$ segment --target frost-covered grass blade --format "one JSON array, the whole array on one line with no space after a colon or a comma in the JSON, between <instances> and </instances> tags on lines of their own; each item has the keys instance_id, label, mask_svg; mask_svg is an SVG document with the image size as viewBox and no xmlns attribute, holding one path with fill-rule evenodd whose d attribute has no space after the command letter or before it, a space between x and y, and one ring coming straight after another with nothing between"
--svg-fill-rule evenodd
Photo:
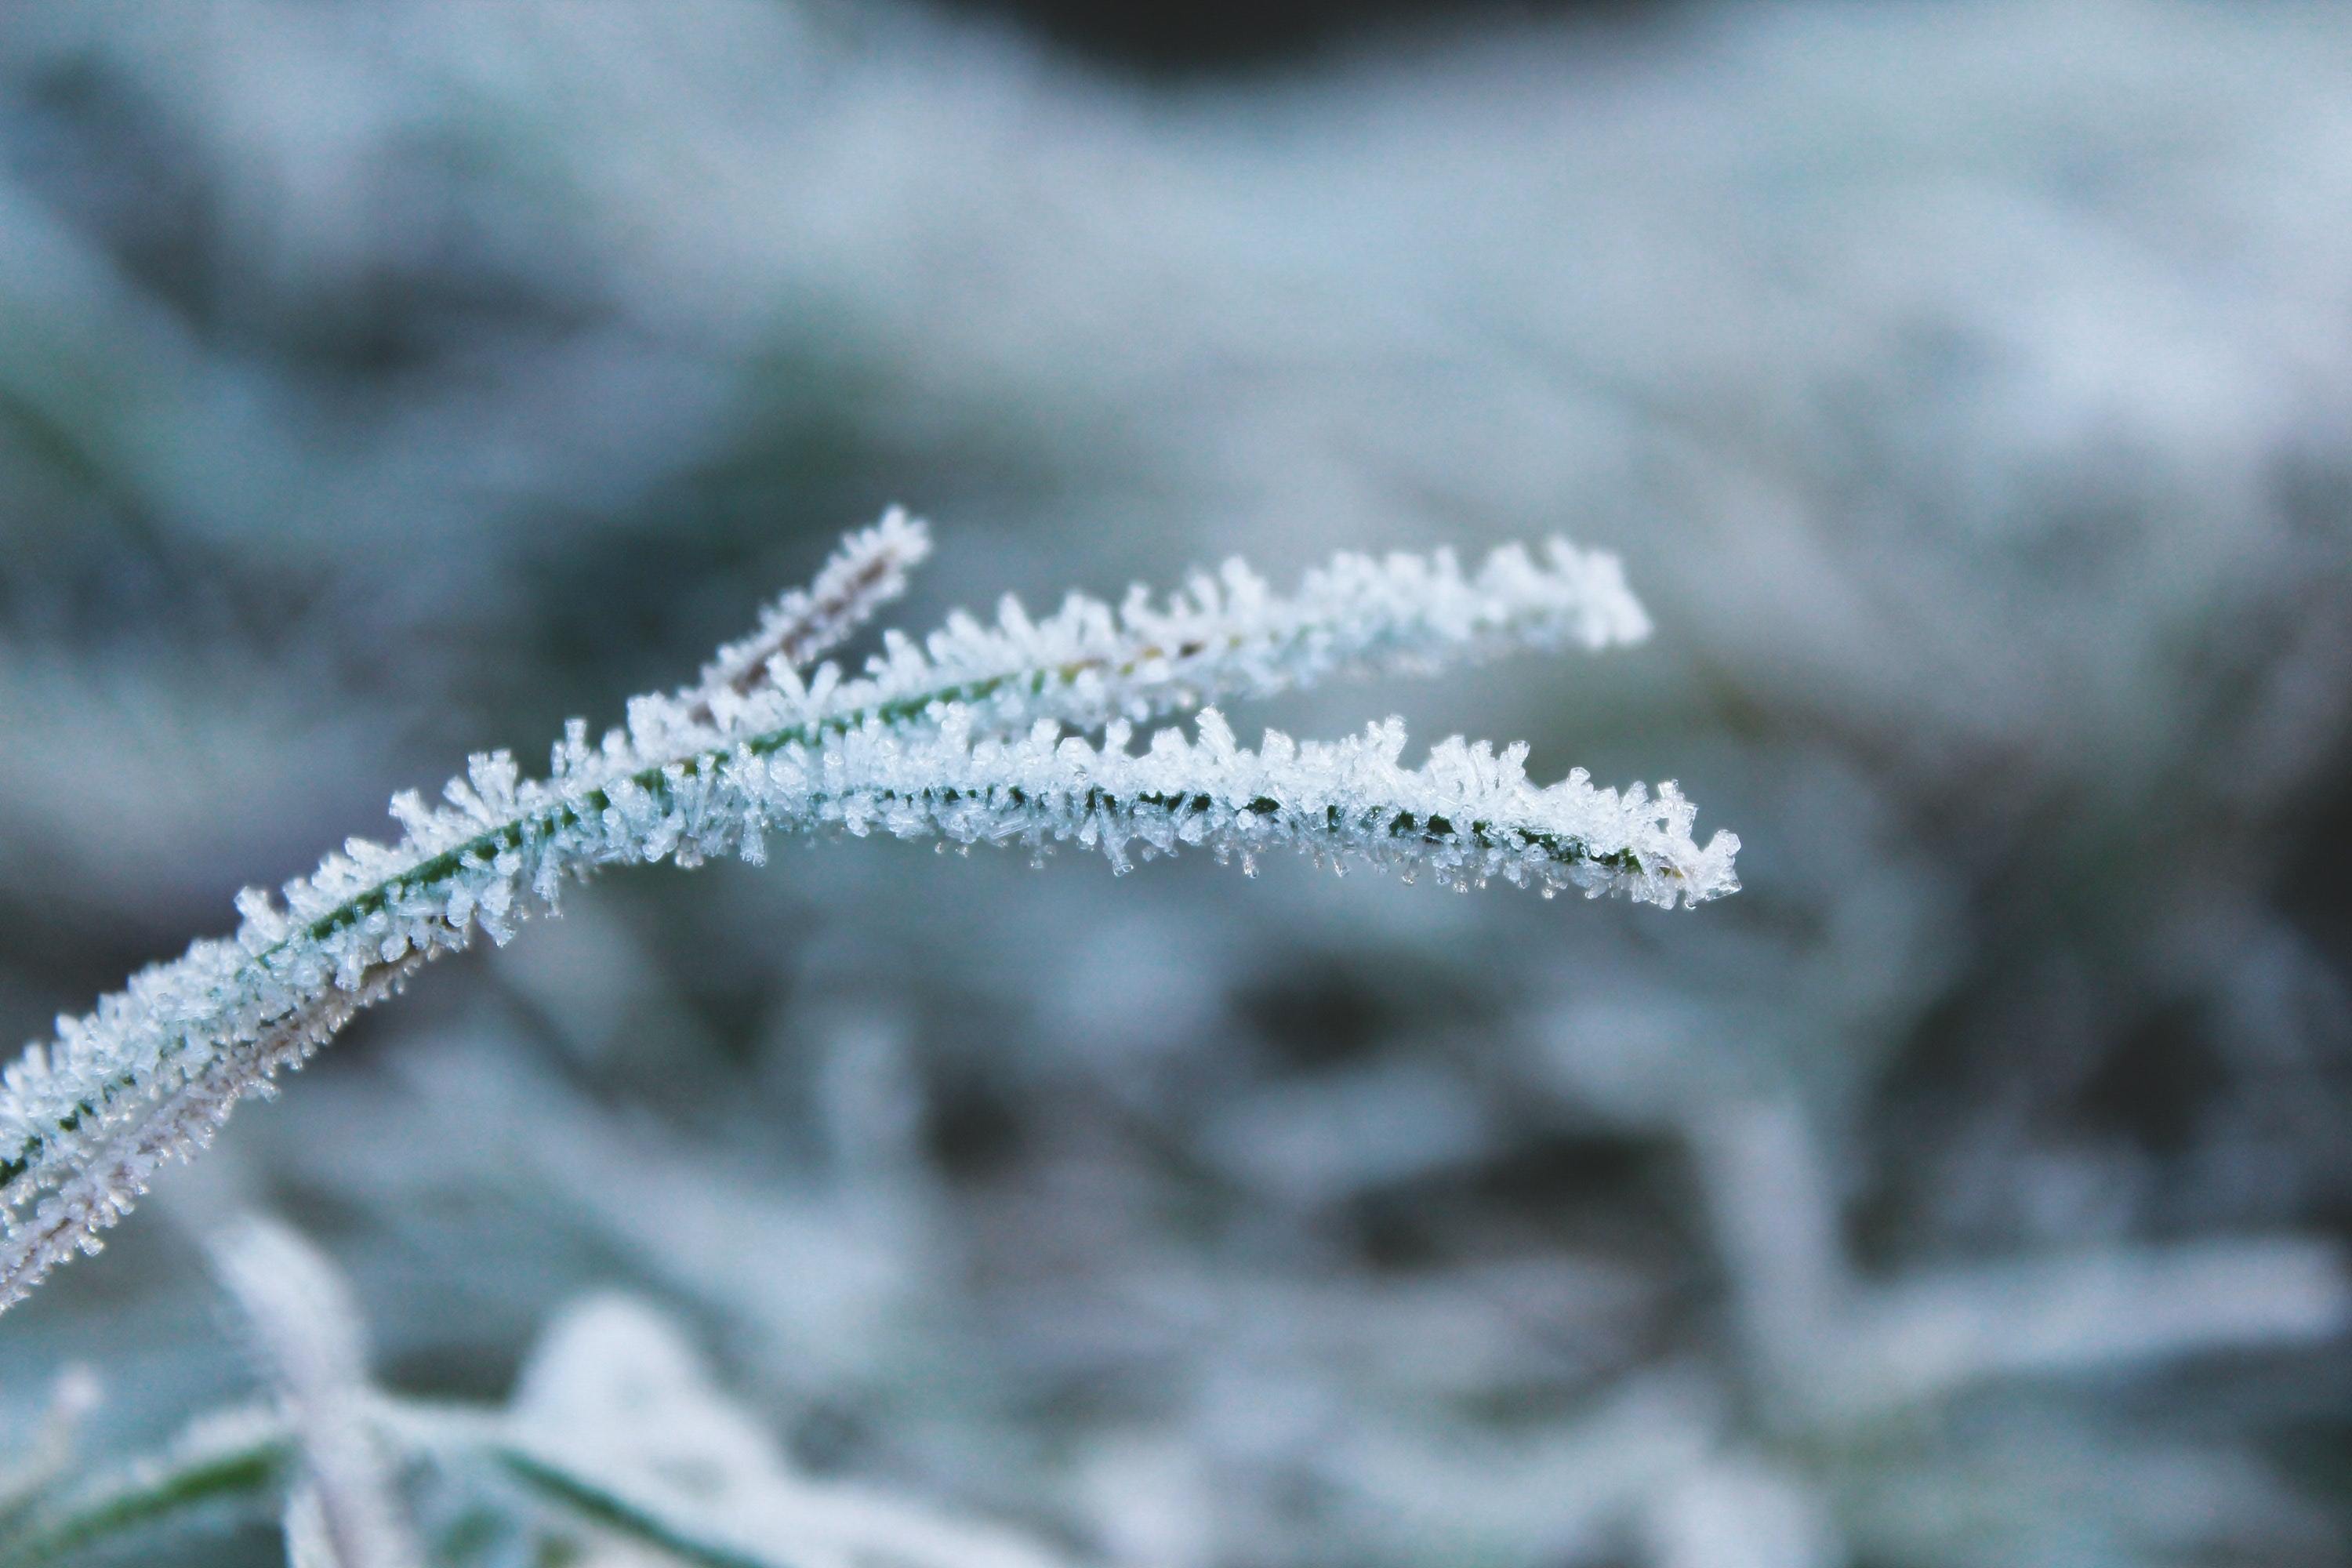
<instances>
[{"instance_id":1,"label":"frost-covered grass blade","mask_svg":"<svg viewBox=\"0 0 2352 1568\"><path fill-rule=\"evenodd\" d=\"M592 743L584 722L568 724L543 780L527 780L509 753L478 754L436 805L411 791L394 797L396 845L354 839L277 898L247 889L237 931L151 969L23 1055L0 1079L0 1308L16 1301L74 1249L93 1250L166 1160L202 1146L237 1101L307 1056L433 956L467 947L477 929L503 943L529 913L555 907L564 882L604 866L733 855L761 861L771 837L845 831L1045 848L1069 842L1101 850L1115 867L1192 846L1244 866L1274 847L1420 873L1465 888L1494 879L1673 906L1734 891L1736 838L1692 839L1692 809L1672 787L1600 790L1580 771L1548 787L1525 777L1525 752L1448 740L1411 768L1394 721L1339 743L1297 743L1275 732L1247 751L1213 710L1201 712L1195 739L1164 729L1135 752L1132 724L1210 701L1268 694L1333 675L1426 670L1522 647L1622 646L1647 636L1648 622L1612 558L1552 542L1540 554L1510 545L1468 573L1450 555L1339 556L1283 596L1235 562L1162 602L1135 589L1118 608L1076 595L1043 620L1005 599L992 626L959 613L922 643L891 632L859 677L808 663L894 596L929 548L921 526L896 512L847 541L810 587L779 601L752 637L722 651L695 687L631 701L625 724Z\"/></svg>"}]
</instances>

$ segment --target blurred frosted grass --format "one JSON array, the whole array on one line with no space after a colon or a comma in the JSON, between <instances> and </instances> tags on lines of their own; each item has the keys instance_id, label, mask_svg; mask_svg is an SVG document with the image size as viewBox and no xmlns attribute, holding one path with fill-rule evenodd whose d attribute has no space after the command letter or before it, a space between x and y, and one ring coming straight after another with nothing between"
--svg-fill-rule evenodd
<instances>
[{"instance_id":1,"label":"blurred frosted grass","mask_svg":"<svg viewBox=\"0 0 2352 1568\"><path fill-rule=\"evenodd\" d=\"M352 1270L394 1384L499 1395L539 1324L583 1288L631 1284L683 1310L803 1464L1031 1524L1087 1556L1149 1563L2326 1563L2347 1550L2341 1237L2352 1196L2344 792L2352 656L2352 26L2326 6L1677 7L1621 26L1502 26L1265 76L1139 85L923 12L770 4L318 6L220 3L14 11L0 46L0 1016L26 1038L378 816L386 793L690 672L709 644L887 499L939 519L942 554L908 619L994 588L1112 590L1242 549L1277 576L1339 546L1478 544L1554 528L1622 551L1662 635L1603 679L1537 661L1373 702L1538 742L1538 769L1674 770L1748 841L1744 897L1686 921L1311 878L957 865L885 847L600 887L529 943L435 977L231 1131L184 1201L277 1203ZM33 1405L65 1357L104 1372L101 1447L241 1387L197 1256L156 1211L0 1331L0 1421ZM1358 694L1278 706L1286 727L1351 725Z\"/></svg>"}]
</instances>

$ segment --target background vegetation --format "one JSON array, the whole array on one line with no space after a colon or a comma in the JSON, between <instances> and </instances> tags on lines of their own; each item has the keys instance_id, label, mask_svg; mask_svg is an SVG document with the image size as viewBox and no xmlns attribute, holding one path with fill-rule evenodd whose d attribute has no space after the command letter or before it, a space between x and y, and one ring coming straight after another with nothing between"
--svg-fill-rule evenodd
<instances>
[{"instance_id":1,"label":"background vegetation","mask_svg":"<svg viewBox=\"0 0 2352 1568\"><path fill-rule=\"evenodd\" d=\"M2330 6L1728 5L1467 13L1163 39L1031 33L1018 16L757 0L654 5L173 3L14 7L0 28L0 1035L28 1039L352 832L379 832L383 795L681 679L844 529L901 500L940 523L908 622L1010 586L1038 604L1244 552L1277 579L1333 551L1566 534L1620 551L1660 631L1636 653L1284 700L1271 721L1319 733L1393 707L1427 732L1533 736L1538 774L1675 775L1744 841L1741 897L1689 915L1179 863L1130 877L875 845L603 884L521 943L430 973L167 1186L195 1216L258 1205L291 1218L349 1275L385 1384L411 1394L504 1400L538 1335L588 1290L658 1301L797 1469L993 1521L1073 1561L1168 1564L2326 1564L2347 1550L2352 839L2352 27ZM88 1448L125 1453L255 1383L200 1252L160 1202L0 1325L0 1432L19 1432L69 1361L103 1381ZM269 1562L274 1533L225 1527L172 1561Z\"/></svg>"}]
</instances>

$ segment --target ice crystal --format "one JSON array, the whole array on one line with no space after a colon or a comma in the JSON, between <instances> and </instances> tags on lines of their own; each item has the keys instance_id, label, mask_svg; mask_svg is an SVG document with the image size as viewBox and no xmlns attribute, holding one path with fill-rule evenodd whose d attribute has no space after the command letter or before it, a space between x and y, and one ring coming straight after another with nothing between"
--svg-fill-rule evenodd
<instances>
[{"instance_id":1,"label":"ice crystal","mask_svg":"<svg viewBox=\"0 0 2352 1568\"><path fill-rule=\"evenodd\" d=\"M1216 699L1265 695L1333 674L1426 669L1522 647L1631 643L1649 629L1612 557L1551 543L1541 555L1508 545L1469 574L1450 555L1340 556L1282 596L1236 562L1157 604L1139 587L1117 608L1076 595L1043 620L1006 598L992 626L959 612L922 643L891 633L859 677L803 666L893 595L929 547L919 525L896 512L846 542L810 588L780 601L752 637L724 650L694 688L631 700L625 723L592 743L584 722L568 724L543 780L528 780L508 752L477 754L435 805L405 791L390 806L403 837L391 847L355 837L275 899L257 889L238 895L238 931L144 972L0 1075L0 1308L16 1301L73 1249L93 1250L166 1159L203 1145L238 1100L307 1056L434 955L467 947L477 929L503 944L528 913L555 907L564 880L612 864L764 857L771 837L829 832L1101 851L1115 868L1192 846L1250 869L1273 848L1424 872L1459 888L1494 879L1675 906L1734 891L1736 838L1692 839L1692 808L1672 786L1597 789L1580 770L1547 787L1527 779L1524 750L1449 739L1407 767L1402 725L1391 721L1339 743L1296 742L1275 731L1247 751L1213 708L1200 712L1194 738L1164 729L1134 750L1134 722Z\"/></svg>"}]
</instances>

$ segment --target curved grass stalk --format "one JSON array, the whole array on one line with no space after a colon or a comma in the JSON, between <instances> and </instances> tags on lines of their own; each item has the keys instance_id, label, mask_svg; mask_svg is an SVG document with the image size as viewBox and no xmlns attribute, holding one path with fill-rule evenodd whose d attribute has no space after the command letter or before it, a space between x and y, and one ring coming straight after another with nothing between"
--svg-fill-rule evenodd
<instances>
[{"instance_id":1,"label":"curved grass stalk","mask_svg":"<svg viewBox=\"0 0 2352 1568\"><path fill-rule=\"evenodd\" d=\"M1430 869L1460 885L1498 877L1674 905L1734 890L1731 837L1698 848L1678 795L1594 791L1580 773L1545 792L1526 784L1521 759L1448 742L1419 771L1398 767L1401 731L1318 749L1270 735L1263 753L1244 752L1209 713L1197 747L1168 733L1131 758L1123 722L1228 695L1261 695L1338 673L1431 669L1442 662L1572 640L1595 648L1639 639L1649 629L1613 559L1552 544L1543 563L1515 545L1465 574L1450 556L1339 557L1282 598L1235 563L1159 606L1137 589L1118 610L1076 596L1042 623L1008 598L993 628L956 615L921 647L895 634L855 681L826 664L803 684L772 624L740 648L767 647L763 686L745 687L750 653L718 661L697 689L631 702L628 725L591 748L584 723L569 724L544 780L525 781L507 752L477 755L437 808L407 791L392 804L405 834L394 847L354 839L274 900L256 889L239 895L240 930L145 972L0 1076L0 1310L78 1249L93 1251L164 1161L202 1146L242 1095L261 1089L432 956L467 946L477 927L502 943L526 913L556 906L562 879L606 865L737 853L758 861L770 831L939 834L960 842L1080 842L1122 859L1130 841L1149 855L1195 843L1245 863L1269 846ZM920 535L886 523L844 550L794 625L839 627L919 555ZM1098 752L1058 731L1113 721L1115 737Z\"/></svg>"}]
</instances>

